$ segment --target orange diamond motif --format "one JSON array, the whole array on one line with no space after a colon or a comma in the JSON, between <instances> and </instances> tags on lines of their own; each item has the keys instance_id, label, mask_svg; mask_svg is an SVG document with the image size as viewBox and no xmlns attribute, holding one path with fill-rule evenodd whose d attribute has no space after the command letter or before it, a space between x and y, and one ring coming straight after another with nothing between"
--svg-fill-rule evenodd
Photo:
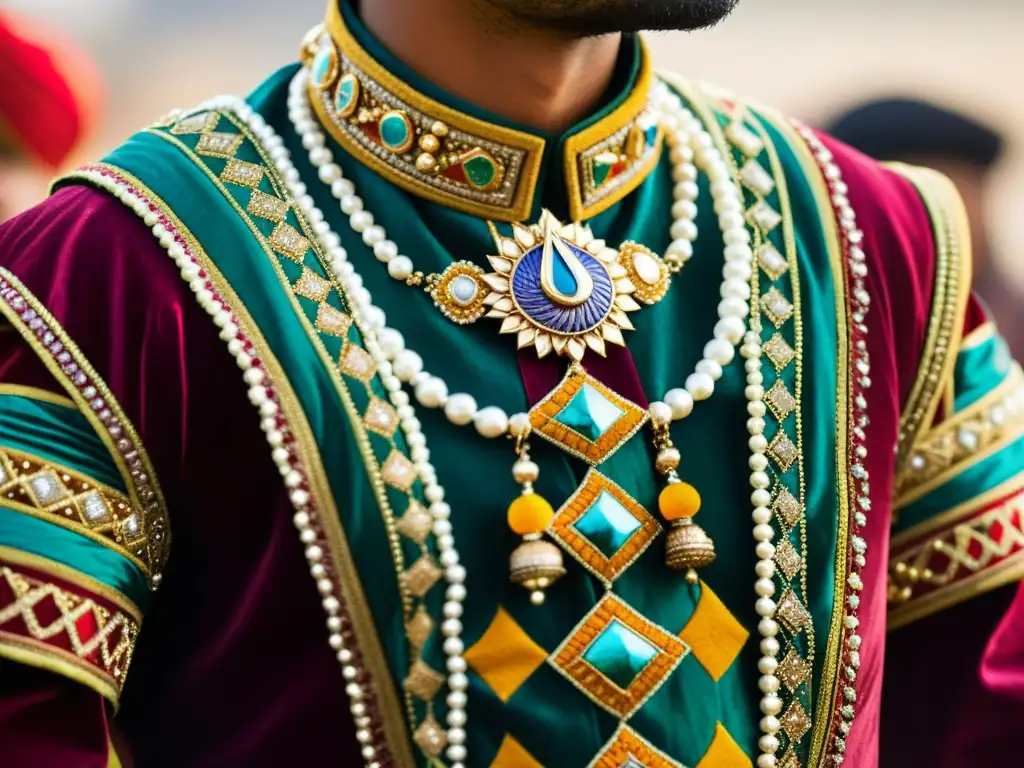
<instances>
[{"instance_id":1,"label":"orange diamond motif","mask_svg":"<svg viewBox=\"0 0 1024 768\"><path fill-rule=\"evenodd\" d=\"M587 768L684 768L681 764L673 760L641 737L638 733L623 723L602 751Z\"/></svg>"},{"instance_id":2,"label":"orange diamond motif","mask_svg":"<svg viewBox=\"0 0 1024 768\"><path fill-rule=\"evenodd\" d=\"M503 702L507 702L511 697L544 661L547 654L537 643L533 641L505 609L499 607L494 619L479 640L464 652L465 661L491 688Z\"/></svg>"},{"instance_id":3,"label":"orange diamond motif","mask_svg":"<svg viewBox=\"0 0 1024 768\"><path fill-rule=\"evenodd\" d=\"M693 614L679 636L690 647L693 654L713 679L717 682L733 663L749 636L749 632L741 625L720 599L706 584L702 582L700 599Z\"/></svg>"},{"instance_id":4,"label":"orange diamond motif","mask_svg":"<svg viewBox=\"0 0 1024 768\"><path fill-rule=\"evenodd\" d=\"M712 742L704 756L695 768L751 768L752 764L751 760L719 721L716 725L715 733Z\"/></svg>"}]
</instances>

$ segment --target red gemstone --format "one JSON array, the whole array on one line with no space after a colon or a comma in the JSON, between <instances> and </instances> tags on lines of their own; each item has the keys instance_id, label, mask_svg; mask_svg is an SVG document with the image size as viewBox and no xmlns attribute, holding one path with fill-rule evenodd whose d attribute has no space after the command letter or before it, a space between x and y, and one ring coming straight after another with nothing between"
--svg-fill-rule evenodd
<instances>
[{"instance_id":1,"label":"red gemstone","mask_svg":"<svg viewBox=\"0 0 1024 768\"><path fill-rule=\"evenodd\" d=\"M207 278L207 274L205 270L204 269L200 269L198 273L198 277L205 280Z\"/></svg>"},{"instance_id":2,"label":"red gemstone","mask_svg":"<svg viewBox=\"0 0 1024 768\"><path fill-rule=\"evenodd\" d=\"M613 178L619 175L625 171L627 167L626 163L622 161L614 163L611 168L609 172L608 178Z\"/></svg>"},{"instance_id":3,"label":"red gemstone","mask_svg":"<svg viewBox=\"0 0 1024 768\"><path fill-rule=\"evenodd\" d=\"M450 166L443 171L442 175L457 182L465 184L468 182L465 172L461 164Z\"/></svg>"},{"instance_id":4,"label":"red gemstone","mask_svg":"<svg viewBox=\"0 0 1024 768\"><path fill-rule=\"evenodd\" d=\"M261 360L257 357L253 357L251 361L251 366L255 368L261 368ZM234 321L237 322L237 318L233 318Z\"/></svg>"}]
</instances>

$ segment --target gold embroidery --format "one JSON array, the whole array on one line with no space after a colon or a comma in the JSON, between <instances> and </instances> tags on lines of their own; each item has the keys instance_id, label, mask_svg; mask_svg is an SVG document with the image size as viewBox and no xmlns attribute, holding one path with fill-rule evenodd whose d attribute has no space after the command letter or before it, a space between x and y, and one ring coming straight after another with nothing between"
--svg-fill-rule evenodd
<instances>
[{"instance_id":1,"label":"gold embroidery","mask_svg":"<svg viewBox=\"0 0 1024 768\"><path fill-rule=\"evenodd\" d=\"M371 381L376 374L376 365L369 353L359 346L354 344L348 344L345 348L339 361L339 367L346 374L365 383Z\"/></svg>"},{"instance_id":2,"label":"gold embroidery","mask_svg":"<svg viewBox=\"0 0 1024 768\"><path fill-rule=\"evenodd\" d=\"M638 733L624 724L620 724L619 728L599 755L591 763L588 768L644 768L683 768L680 764L670 758L641 737Z\"/></svg>"},{"instance_id":3,"label":"gold embroidery","mask_svg":"<svg viewBox=\"0 0 1024 768\"><path fill-rule=\"evenodd\" d=\"M414 739L424 752L433 757L438 757L444 750L447 744L447 739L445 731L432 715L428 715L417 728L414 734Z\"/></svg>"},{"instance_id":4,"label":"gold embroidery","mask_svg":"<svg viewBox=\"0 0 1024 768\"><path fill-rule=\"evenodd\" d=\"M406 635L414 649L418 651L422 647L433 631L435 627L435 623L427 611L425 607L421 605L406 623L405 626Z\"/></svg>"},{"instance_id":5,"label":"gold embroidery","mask_svg":"<svg viewBox=\"0 0 1024 768\"><path fill-rule=\"evenodd\" d=\"M319 306L316 321L316 328L328 334L342 338L346 338L348 331L352 324L351 317L323 301Z\"/></svg>"},{"instance_id":6,"label":"gold embroidery","mask_svg":"<svg viewBox=\"0 0 1024 768\"><path fill-rule=\"evenodd\" d=\"M761 267L772 280L777 280L783 276L789 267L786 259L775 247L771 242L766 242L757 249L756 255L758 262Z\"/></svg>"},{"instance_id":7,"label":"gold embroidery","mask_svg":"<svg viewBox=\"0 0 1024 768\"><path fill-rule=\"evenodd\" d=\"M282 222L288 213L289 207L287 203L280 199L254 188L246 210L251 214L278 223Z\"/></svg>"},{"instance_id":8,"label":"gold embroidery","mask_svg":"<svg viewBox=\"0 0 1024 768\"><path fill-rule=\"evenodd\" d=\"M793 316L794 310L794 306L776 287L772 286L761 298L761 306L765 314L776 327L780 326Z\"/></svg>"},{"instance_id":9,"label":"gold embroidery","mask_svg":"<svg viewBox=\"0 0 1024 768\"><path fill-rule=\"evenodd\" d=\"M803 507L790 491L782 486L778 486L773 503L773 510L778 518L785 524L785 528L784 532L792 528L800 518L803 511Z\"/></svg>"},{"instance_id":10,"label":"gold embroidery","mask_svg":"<svg viewBox=\"0 0 1024 768\"><path fill-rule=\"evenodd\" d=\"M331 282L323 278L308 268L304 268L301 276L296 282L294 286L295 293L316 302L321 302L325 300L329 294L332 287Z\"/></svg>"},{"instance_id":11,"label":"gold embroidery","mask_svg":"<svg viewBox=\"0 0 1024 768\"><path fill-rule=\"evenodd\" d=\"M442 576L442 571L428 555L422 555L400 578L412 596L420 597L424 596Z\"/></svg>"},{"instance_id":12,"label":"gold embroidery","mask_svg":"<svg viewBox=\"0 0 1024 768\"><path fill-rule=\"evenodd\" d=\"M796 744L800 742L811 726L811 722L799 700L795 698L781 718L782 729L790 739L792 744Z\"/></svg>"},{"instance_id":13,"label":"gold embroidery","mask_svg":"<svg viewBox=\"0 0 1024 768\"><path fill-rule=\"evenodd\" d=\"M784 472L788 471L800 456L796 446L788 436L781 430L768 447L768 452L771 458L779 465L780 469Z\"/></svg>"},{"instance_id":14,"label":"gold embroidery","mask_svg":"<svg viewBox=\"0 0 1024 768\"><path fill-rule=\"evenodd\" d=\"M787 580L792 580L797 573L799 573L802 565L802 559L793 546L788 538L784 538L781 543L777 546L774 558L777 564L782 571Z\"/></svg>"},{"instance_id":15,"label":"gold embroidery","mask_svg":"<svg viewBox=\"0 0 1024 768\"><path fill-rule=\"evenodd\" d=\"M413 463L395 448L382 465L382 477L387 483L404 492L409 491L416 479L416 471Z\"/></svg>"},{"instance_id":16,"label":"gold embroidery","mask_svg":"<svg viewBox=\"0 0 1024 768\"><path fill-rule=\"evenodd\" d=\"M219 121L219 114L212 112L201 112L178 121L170 128L170 132L175 135L201 134L213 132L216 128Z\"/></svg>"},{"instance_id":17,"label":"gold embroidery","mask_svg":"<svg viewBox=\"0 0 1024 768\"><path fill-rule=\"evenodd\" d=\"M260 165L232 158L225 167L220 176L222 180L255 189L260 185L264 175L264 169Z\"/></svg>"},{"instance_id":18,"label":"gold embroidery","mask_svg":"<svg viewBox=\"0 0 1024 768\"><path fill-rule=\"evenodd\" d=\"M797 407L797 402L780 377L772 386L765 395L766 402L773 414L780 423L784 421Z\"/></svg>"},{"instance_id":19,"label":"gold embroidery","mask_svg":"<svg viewBox=\"0 0 1024 768\"><path fill-rule=\"evenodd\" d=\"M420 544L424 543L432 530L433 520L428 511L416 501L411 502L405 513L396 525L396 529L404 536Z\"/></svg>"},{"instance_id":20,"label":"gold embroidery","mask_svg":"<svg viewBox=\"0 0 1024 768\"><path fill-rule=\"evenodd\" d=\"M778 604L777 616L782 620L783 624L795 634L811 625L811 616L800 600L789 588L783 595Z\"/></svg>"},{"instance_id":21,"label":"gold embroidery","mask_svg":"<svg viewBox=\"0 0 1024 768\"><path fill-rule=\"evenodd\" d=\"M274 250L298 263L302 263L311 246L310 241L286 222L282 221L275 229L270 238L269 243Z\"/></svg>"},{"instance_id":22,"label":"gold embroidery","mask_svg":"<svg viewBox=\"0 0 1024 768\"><path fill-rule=\"evenodd\" d=\"M429 701L435 697L445 682L445 676L433 669L421 659L414 663L404 683L405 689L422 700Z\"/></svg>"},{"instance_id":23,"label":"gold embroidery","mask_svg":"<svg viewBox=\"0 0 1024 768\"><path fill-rule=\"evenodd\" d=\"M399 419L396 411L391 404L378 398L373 398L368 405L364 419L364 424L369 430L388 438L393 436L399 424Z\"/></svg>"},{"instance_id":24,"label":"gold embroidery","mask_svg":"<svg viewBox=\"0 0 1024 768\"><path fill-rule=\"evenodd\" d=\"M811 671L811 666L791 647L777 669L776 674L789 691L794 691L809 678Z\"/></svg>"},{"instance_id":25,"label":"gold embroidery","mask_svg":"<svg viewBox=\"0 0 1024 768\"><path fill-rule=\"evenodd\" d=\"M780 334L776 333L769 341L764 344L763 348L766 355L777 371L781 371L796 357L796 353L784 338Z\"/></svg>"},{"instance_id":26,"label":"gold embroidery","mask_svg":"<svg viewBox=\"0 0 1024 768\"><path fill-rule=\"evenodd\" d=\"M239 134L235 134L219 132L209 132L202 135L196 145L195 150L197 154L224 159L231 159L242 145L245 138Z\"/></svg>"}]
</instances>

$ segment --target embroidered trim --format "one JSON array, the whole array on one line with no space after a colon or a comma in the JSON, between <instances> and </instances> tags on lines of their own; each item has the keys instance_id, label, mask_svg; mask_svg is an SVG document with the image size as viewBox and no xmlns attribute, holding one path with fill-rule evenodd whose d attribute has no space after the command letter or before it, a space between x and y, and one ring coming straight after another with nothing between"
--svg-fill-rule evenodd
<instances>
[{"instance_id":1,"label":"embroidered trim","mask_svg":"<svg viewBox=\"0 0 1024 768\"><path fill-rule=\"evenodd\" d=\"M1024 574L1024 491L1018 490L1007 498L979 509L964 511L958 521L950 521L944 528L916 536L913 529L902 534L900 545L894 544L889 563L888 614L888 629L895 629L995 588L1020 579Z\"/></svg>"},{"instance_id":2,"label":"embroidered trim","mask_svg":"<svg viewBox=\"0 0 1024 768\"><path fill-rule=\"evenodd\" d=\"M1004 381L976 402L921 436L908 460L896 477L894 511L903 508L995 453L1024 434L1024 373L1016 363Z\"/></svg>"},{"instance_id":3,"label":"embroidered trim","mask_svg":"<svg viewBox=\"0 0 1024 768\"><path fill-rule=\"evenodd\" d=\"M152 589L158 587L169 552L170 532L166 504L152 464L139 436L109 389L71 339L40 302L6 269L0 268L0 312L14 325L51 373L65 388L80 411L103 441L124 479L133 509L141 510L132 524L127 517L122 530L131 546L130 551L150 580Z\"/></svg>"},{"instance_id":4,"label":"embroidered trim","mask_svg":"<svg viewBox=\"0 0 1024 768\"><path fill-rule=\"evenodd\" d=\"M74 401L69 398L44 389L17 384L0 382L0 396L14 396L39 401L72 409L77 409Z\"/></svg>"},{"instance_id":5,"label":"embroidered trim","mask_svg":"<svg viewBox=\"0 0 1024 768\"><path fill-rule=\"evenodd\" d=\"M941 401L945 400L948 414L952 412L952 378L962 333L962 322L970 293L971 251L969 232L963 205L956 190L947 179L934 171L892 163L890 168L912 183L921 197L931 218L935 248L936 268L932 307L924 350L915 381L901 417L899 441L897 451L897 478L903 473L910 453L914 450L922 432L930 428Z\"/></svg>"},{"instance_id":6,"label":"embroidered trim","mask_svg":"<svg viewBox=\"0 0 1024 768\"><path fill-rule=\"evenodd\" d=\"M0 447L0 505L51 522L79 533L117 552L131 561L148 574L148 562L136 555L139 548L149 550L140 520L144 517L127 496L69 468L27 453Z\"/></svg>"},{"instance_id":7,"label":"embroidered trim","mask_svg":"<svg viewBox=\"0 0 1024 768\"><path fill-rule=\"evenodd\" d=\"M112 193L141 218L156 217L154 236L169 235L172 241L166 247L205 310L235 329L240 347L228 350L243 369L261 373L258 379L250 374L244 378L265 395L259 402L253 401L270 444L287 452L286 464L290 468L283 479L296 514L295 526L314 532L313 541L306 544L305 555L311 566L323 566L316 583L322 595L332 647L347 678L346 691L354 711L354 722L367 766L386 764L413 765L413 758L402 724L401 708L390 680L390 674L340 525L330 490L309 426L284 374L248 313L190 232L163 202L134 177L110 166L92 166L66 178L84 181Z\"/></svg>"},{"instance_id":8,"label":"embroidered trim","mask_svg":"<svg viewBox=\"0 0 1024 768\"><path fill-rule=\"evenodd\" d=\"M128 600L90 578L48 560L0 546L0 656L53 671L92 688L116 705L131 659L141 620L138 609Z\"/></svg>"},{"instance_id":9,"label":"embroidered trim","mask_svg":"<svg viewBox=\"0 0 1024 768\"><path fill-rule=\"evenodd\" d=\"M323 30L329 34L312 33L307 39L315 41L303 50L304 65L318 67L311 80L310 100L322 124L344 148L375 171L407 191L467 213L499 221L522 221L530 216L546 143L540 137L480 120L450 108L418 92L389 73L363 49L346 27L337 4L330 4ZM663 139L648 101L654 80L646 48L642 48L641 70L632 94L612 113L567 140L564 155L571 219L580 220L593 217L630 193L656 166Z\"/></svg>"}]
</instances>

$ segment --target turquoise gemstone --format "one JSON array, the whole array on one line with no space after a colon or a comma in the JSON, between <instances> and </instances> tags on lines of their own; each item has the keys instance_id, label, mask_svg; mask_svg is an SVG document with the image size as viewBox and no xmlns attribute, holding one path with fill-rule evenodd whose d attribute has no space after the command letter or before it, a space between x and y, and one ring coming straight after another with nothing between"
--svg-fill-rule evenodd
<instances>
[{"instance_id":1,"label":"turquoise gemstone","mask_svg":"<svg viewBox=\"0 0 1024 768\"><path fill-rule=\"evenodd\" d=\"M553 248L553 279L555 287L559 292L566 296L573 296L576 292L578 288L578 283L561 254L557 249Z\"/></svg>"},{"instance_id":2,"label":"turquoise gemstone","mask_svg":"<svg viewBox=\"0 0 1024 768\"><path fill-rule=\"evenodd\" d=\"M613 557L628 541L635 532L641 528L641 523L612 495L607 490L603 490L579 520L572 524L574 528L609 559Z\"/></svg>"},{"instance_id":3,"label":"turquoise gemstone","mask_svg":"<svg viewBox=\"0 0 1024 768\"><path fill-rule=\"evenodd\" d=\"M399 113L388 113L380 120L379 127L382 142L390 149L397 151L402 151L408 146L411 128L406 117Z\"/></svg>"},{"instance_id":4,"label":"turquoise gemstone","mask_svg":"<svg viewBox=\"0 0 1024 768\"><path fill-rule=\"evenodd\" d=\"M334 50L332 46L328 45L319 49L314 58L311 66L313 81L319 88L327 85L334 67Z\"/></svg>"},{"instance_id":5,"label":"turquoise gemstone","mask_svg":"<svg viewBox=\"0 0 1024 768\"><path fill-rule=\"evenodd\" d=\"M653 125L647 128L645 132L645 137L647 146L650 147L655 145L657 137L658 129L657 125Z\"/></svg>"},{"instance_id":6,"label":"turquoise gemstone","mask_svg":"<svg viewBox=\"0 0 1024 768\"><path fill-rule=\"evenodd\" d=\"M356 91L356 81L354 77L350 75L346 75L339 84L336 93L336 110L341 113L347 113L351 108L355 99Z\"/></svg>"},{"instance_id":7,"label":"turquoise gemstone","mask_svg":"<svg viewBox=\"0 0 1024 768\"><path fill-rule=\"evenodd\" d=\"M569 403L554 417L556 421L572 429L592 442L597 442L604 433L622 417L623 411L590 384L586 382Z\"/></svg>"},{"instance_id":8,"label":"turquoise gemstone","mask_svg":"<svg viewBox=\"0 0 1024 768\"><path fill-rule=\"evenodd\" d=\"M617 619L614 619L591 644L583 653L581 658L625 692L649 663L660 653L659 649Z\"/></svg>"},{"instance_id":9,"label":"turquoise gemstone","mask_svg":"<svg viewBox=\"0 0 1024 768\"><path fill-rule=\"evenodd\" d=\"M467 178L474 187L481 188L485 188L493 182L497 173L497 169L493 160L486 156L482 155L478 155L467 160L463 164L463 169Z\"/></svg>"}]
</instances>

